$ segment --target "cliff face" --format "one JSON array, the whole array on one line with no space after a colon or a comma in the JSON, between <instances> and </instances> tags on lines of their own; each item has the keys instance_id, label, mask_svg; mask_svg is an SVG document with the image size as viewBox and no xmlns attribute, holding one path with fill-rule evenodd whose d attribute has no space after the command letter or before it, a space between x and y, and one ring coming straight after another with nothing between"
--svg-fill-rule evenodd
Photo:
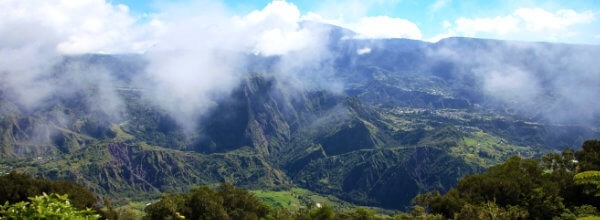
<instances>
[{"instance_id":1,"label":"cliff face","mask_svg":"<svg viewBox=\"0 0 600 220\"><path fill-rule=\"evenodd\" d=\"M103 116L93 112L88 112L86 106L81 103L85 97L75 97L70 100L60 100L51 103L46 107L37 108L32 110L22 108L5 98L0 100L0 133L2 137L0 140L1 152L9 158L30 158L40 156L44 157L49 156L57 156L61 154L71 153L89 144L102 139L113 138L115 134L110 128L109 122L102 120Z\"/></svg>"},{"instance_id":2,"label":"cliff face","mask_svg":"<svg viewBox=\"0 0 600 220\"><path fill-rule=\"evenodd\" d=\"M259 155L242 150L225 154L202 155L197 153L166 149L157 147L134 145L116 142L105 145L94 145L78 152L65 159L46 163L37 168L41 175L57 179L74 179L101 194L109 196L125 196L135 198L142 198L156 196L163 192L178 192L188 190L191 186L224 182L229 182L246 187L263 188L283 187L289 185L289 180L282 172L274 168Z\"/></svg>"}]
</instances>

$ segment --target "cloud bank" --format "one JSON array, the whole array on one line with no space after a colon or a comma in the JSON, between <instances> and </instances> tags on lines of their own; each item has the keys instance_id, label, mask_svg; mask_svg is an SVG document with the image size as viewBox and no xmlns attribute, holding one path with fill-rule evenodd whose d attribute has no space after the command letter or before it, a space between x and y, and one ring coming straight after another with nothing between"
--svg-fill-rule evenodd
<instances>
[{"instance_id":1,"label":"cloud bank","mask_svg":"<svg viewBox=\"0 0 600 220\"><path fill-rule=\"evenodd\" d=\"M280 56L279 60L272 74L283 82L295 85L299 84L294 80L311 78L303 70L309 68L325 69L321 65L328 56L324 56L328 32L302 26L300 12L295 5L282 1L274 1L261 10L255 10L243 16L233 16L220 4L204 4L200 7L194 7L193 11L187 11L188 5L174 5L164 14L186 14L182 16L169 17L161 20L164 31L156 40L156 45L148 50L145 54L149 61L146 75L139 82L140 86L149 87L147 96L152 97L156 104L166 110L189 129L193 129L193 121L206 113L221 99L226 98L229 94L247 74L247 58L253 56L269 57Z\"/></svg>"},{"instance_id":2,"label":"cloud bank","mask_svg":"<svg viewBox=\"0 0 600 220\"><path fill-rule=\"evenodd\" d=\"M510 41L483 41L475 39L465 40L458 39L445 39L437 48L430 50L427 54L429 59L452 63L461 69L450 73L457 79L465 80L470 83L461 82L460 85L472 85L476 93L480 92L487 97L481 101L496 106L526 118L562 124L579 124L595 126L600 118L600 107L592 104L600 98L600 64L594 58L600 56L599 46L582 46L539 43L529 43Z\"/></svg>"},{"instance_id":3,"label":"cloud bank","mask_svg":"<svg viewBox=\"0 0 600 220\"><path fill-rule=\"evenodd\" d=\"M323 85L321 77L330 75L332 57L327 50L329 27L321 25L306 23L297 7L284 1L273 1L261 10L256 10L244 15L235 15L219 2L201 1L178 3L162 3L161 10L145 23L139 23L124 5L113 5L102 0L74 1L53 0L41 3L28 1L8 0L0 3L0 11L9 18L0 21L0 32L3 36L0 40L0 90L29 110L41 107L49 97L71 95L91 87L98 89L98 94L88 107L98 109L113 119L119 118L119 108L123 107L117 95L114 76L107 71L92 65L84 66L74 63L64 63L64 56L91 53L106 53L110 54L131 53L142 54L148 63L146 71L133 79L131 87L141 89L147 99L167 112L188 130L193 129L198 118L210 111L216 102L227 97L248 74L247 60L251 57L278 57L277 62L272 68L271 77L277 77L279 82L290 88L333 88L329 85ZM56 66L62 67L60 77L56 75Z\"/></svg>"},{"instance_id":4,"label":"cloud bank","mask_svg":"<svg viewBox=\"0 0 600 220\"><path fill-rule=\"evenodd\" d=\"M0 22L0 88L4 96L10 97L26 110L31 110L42 106L47 98L58 94L62 95L77 93L76 88L82 89L81 85L85 84L106 85L109 81L106 71L90 66L84 67L66 64L62 67L69 67L59 74L56 73L56 67L61 65L65 55L87 53L133 53L142 51L152 43L148 37L151 31L145 27L134 26L135 20L129 14L128 8L123 5L114 6L104 1L62 1L58 0L40 1L29 1L7 0L0 2L0 12L4 17ZM114 91L103 90L108 86L95 86L100 89L98 103L103 103L99 107L109 115L116 115L108 111L114 111L119 102L114 96Z\"/></svg>"},{"instance_id":5,"label":"cloud bank","mask_svg":"<svg viewBox=\"0 0 600 220\"><path fill-rule=\"evenodd\" d=\"M101 68L92 66L65 65L64 78L73 85L50 80L54 69L63 60L63 56L88 53L142 53L149 63L146 71L133 81L132 87L141 88L147 98L175 117L177 121L191 129L195 120L208 112L220 100L228 96L248 71L248 59L252 57L277 57L269 73L287 88L327 89L338 92L344 90L341 84L332 84L334 55L328 50L329 26L309 22L314 21L342 26L356 32L348 38L402 38L423 39L423 34L416 24L406 19L384 16L367 16L368 7L385 7L386 3L351 1L347 3L353 18L346 12L331 10L335 6L339 6L339 1L325 1L320 10L303 14L296 5L285 1L273 1L261 9L241 15L232 12L222 3L211 1L160 3L161 10L146 17L144 23L133 16L126 5L115 5L103 0L68 1L62 0L35 1L6 0L0 2L0 12L6 17L0 21L0 86L4 95L11 97L27 109L36 108L49 97L56 94L71 94L91 84L100 88L96 103L103 104L88 107L98 109L113 118L119 118L118 110L122 106L113 85L114 78ZM488 34L534 36L542 35L551 40L579 34L571 31L573 27L595 21L595 13L588 11L579 12L568 9L549 11L537 8L520 8L505 16L470 18L461 17L444 25L448 31L444 36L462 35L477 36ZM482 82L486 91L504 99L523 103L544 94L540 80L527 69L517 65L504 68L502 63L491 60L473 71L486 76ZM582 109L589 96L575 89L582 83L597 82L596 76L583 69L573 69L586 74L585 82L576 77L557 75L551 76L569 83L553 85L558 94L581 94L576 97L555 97L565 103ZM430 9L440 10L452 1L439 1ZM371 51L371 47L356 50L357 55L368 55ZM567 56L561 60L577 63L576 57ZM589 90L597 94L593 83Z\"/></svg>"},{"instance_id":6,"label":"cloud bank","mask_svg":"<svg viewBox=\"0 0 600 220\"><path fill-rule=\"evenodd\" d=\"M592 22L596 19L596 15L591 11L583 11L579 12L569 9L561 9L554 11L548 11L541 8L517 8L510 14L502 16L488 17L479 17L471 18L461 17L452 22L446 21L444 25L448 32L431 39L438 40L447 36L456 36L479 37L495 38L500 37L504 39L542 41L549 41L554 42L562 40L577 38L583 33L577 26L588 24Z\"/></svg>"}]
</instances>

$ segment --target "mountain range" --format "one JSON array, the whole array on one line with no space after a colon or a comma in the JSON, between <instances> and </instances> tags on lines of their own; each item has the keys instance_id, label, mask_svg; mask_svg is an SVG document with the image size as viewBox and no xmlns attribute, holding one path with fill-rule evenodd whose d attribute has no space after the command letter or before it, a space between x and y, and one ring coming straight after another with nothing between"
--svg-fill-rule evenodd
<instances>
[{"instance_id":1,"label":"mountain range","mask_svg":"<svg viewBox=\"0 0 600 220\"><path fill-rule=\"evenodd\" d=\"M340 198L356 204L398 209L406 208L417 193L433 190L447 191L464 175L480 172L513 156L533 157L549 152L578 147L584 140L600 137L600 108L595 104L600 96L600 64L595 60L600 54L599 46L505 41L468 38L447 38L435 43L404 39L359 39L343 28L312 24L326 29L328 38L322 53L300 53L293 57L267 56L256 53L243 54L244 65L235 67L236 79L206 78L189 88L198 88L203 98L188 90L181 91L182 97L174 100L161 84L146 82L154 76L147 72L158 71L149 54L106 55L98 54L64 56L36 80L52 86L48 91L42 86L21 91L9 81L0 79L0 171L17 170L54 179L72 179L104 196L138 199L155 196L163 192L182 192L194 186L226 182L252 189L285 189L299 187ZM40 96L34 105L24 102L22 93ZM204 84L231 85L208 91L202 90Z\"/></svg>"}]
</instances>

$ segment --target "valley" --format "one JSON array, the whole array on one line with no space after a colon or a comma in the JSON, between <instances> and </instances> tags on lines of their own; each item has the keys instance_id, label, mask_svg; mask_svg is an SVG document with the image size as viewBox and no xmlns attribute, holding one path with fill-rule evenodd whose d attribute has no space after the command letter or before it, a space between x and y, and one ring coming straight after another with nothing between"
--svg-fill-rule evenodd
<instances>
[{"instance_id":1,"label":"valley","mask_svg":"<svg viewBox=\"0 0 600 220\"><path fill-rule=\"evenodd\" d=\"M577 113L586 101L566 102L570 96L553 92L564 71L585 75L588 71L558 60L554 55L570 52L572 56L585 55L580 61L598 67L589 54L600 55L597 47L586 49L576 45L510 42L464 38L451 38L432 43L402 39L388 40L349 40L333 39L328 47L336 57L324 62L332 71L307 81L294 82L277 69L277 57L248 56L253 61L230 91L211 95L205 111L189 117L186 103L162 102L156 88L137 83L147 69L144 56L89 55L66 57L55 69L53 80L65 85L77 84L70 91L48 95L40 105L32 107L21 104L8 88L0 87L0 172L7 173L14 170L48 178L74 180L98 194L114 200L119 204L156 199L163 193L186 192L194 187L228 182L255 191L259 198L287 207L307 206L316 195L318 201L331 197L335 204L368 206L405 211L416 194L435 190L446 192L463 176L481 172L515 155L530 158L569 148L578 148L584 140L600 137L600 111L592 107L584 114ZM529 72L541 83L546 84L534 98L524 97L520 88L489 85L485 74L496 74L490 68L499 64ZM72 68L84 65L103 69L109 81L95 84L94 76L86 76L87 71ZM501 54L502 61L483 59L487 53ZM308 196L295 197L288 195L309 190L315 193ZM356 50L365 47L372 48L370 54L357 54ZM91 80L73 83L73 74ZM557 51L539 56L536 51ZM567 104L575 110L564 110L561 106ZM512 44L519 44L521 49L515 49ZM447 54L460 54L462 59ZM341 88L330 88L339 83ZM589 92L597 95L598 89Z\"/></svg>"}]
</instances>

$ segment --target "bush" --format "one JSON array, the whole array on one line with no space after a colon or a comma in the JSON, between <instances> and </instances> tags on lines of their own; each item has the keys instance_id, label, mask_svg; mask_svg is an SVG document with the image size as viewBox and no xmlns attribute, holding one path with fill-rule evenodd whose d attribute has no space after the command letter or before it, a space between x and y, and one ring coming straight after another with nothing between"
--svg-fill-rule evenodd
<instances>
[{"instance_id":1,"label":"bush","mask_svg":"<svg viewBox=\"0 0 600 220\"><path fill-rule=\"evenodd\" d=\"M40 195L47 193L68 194L73 205L75 207L79 209L92 208L98 208L95 194L91 192L84 187L72 181L57 181L40 178L34 178L30 175L18 173L14 171L6 175L0 176L0 205L6 202L15 203L23 201L27 201L29 197Z\"/></svg>"},{"instance_id":2,"label":"bush","mask_svg":"<svg viewBox=\"0 0 600 220\"><path fill-rule=\"evenodd\" d=\"M27 201L23 201L11 204L7 201L4 205L0 206L0 215L2 219L99 219L100 215L96 214L92 209L88 208L84 210L79 210L72 205L68 199L68 195L48 194L44 193L40 196L30 197L28 203Z\"/></svg>"},{"instance_id":3,"label":"bush","mask_svg":"<svg viewBox=\"0 0 600 220\"><path fill-rule=\"evenodd\" d=\"M187 194L172 194L163 196L160 201L149 206L145 209L146 213L145 219L175 219L183 217L191 219L259 219L266 218L269 214L269 210L266 205L262 204L254 195L243 189L234 186L228 183L224 183L218 187L216 191L206 187L202 187L192 190Z\"/></svg>"}]
</instances>

